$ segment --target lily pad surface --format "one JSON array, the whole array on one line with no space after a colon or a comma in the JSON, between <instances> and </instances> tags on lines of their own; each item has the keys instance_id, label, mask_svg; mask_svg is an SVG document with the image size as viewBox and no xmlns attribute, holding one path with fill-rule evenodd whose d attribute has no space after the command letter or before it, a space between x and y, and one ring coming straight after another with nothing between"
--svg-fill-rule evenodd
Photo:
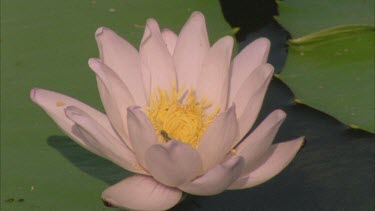
<instances>
[{"instance_id":1,"label":"lily pad surface","mask_svg":"<svg viewBox=\"0 0 375 211\"><path fill-rule=\"evenodd\" d=\"M277 1L279 8L280 16L276 18L291 34L293 38L296 38L337 26L344 25L355 25L359 24L364 25L374 25L375 20L374 15L375 1L371 0L361 0L357 1L345 0L332 0L328 1L322 0L309 1L289 0L279 1Z\"/></svg>"},{"instance_id":2,"label":"lily pad surface","mask_svg":"<svg viewBox=\"0 0 375 211\"><path fill-rule=\"evenodd\" d=\"M3 0L1 4L1 202L0 210L109 210L102 204L100 194L108 186L131 174L85 150L67 138L40 108L32 103L29 97L31 87L41 87L69 95L102 110L96 86L95 75L88 69L87 58L99 56L94 36L96 29L101 26L112 28L138 48L147 18L156 18L162 27L169 27L177 32L183 25L193 11L200 10L205 14L211 42L222 36L229 34L231 29L224 19L218 2L214 0L204 1L176 1L170 0L154 1L136 0L124 1L120 0L52 1L23 1Z\"/></svg>"},{"instance_id":3,"label":"lily pad surface","mask_svg":"<svg viewBox=\"0 0 375 211\"><path fill-rule=\"evenodd\" d=\"M337 2L337 8L334 3L325 1L292 1L279 2L280 12L279 22L291 33L292 37L289 43L289 53L285 68L281 74L281 79L287 83L296 95L297 102L306 104L331 115L346 124L354 128L359 128L375 133L375 100L374 50L374 38L375 34L374 19L374 1L361 1L355 2L343 1Z\"/></svg>"}]
</instances>

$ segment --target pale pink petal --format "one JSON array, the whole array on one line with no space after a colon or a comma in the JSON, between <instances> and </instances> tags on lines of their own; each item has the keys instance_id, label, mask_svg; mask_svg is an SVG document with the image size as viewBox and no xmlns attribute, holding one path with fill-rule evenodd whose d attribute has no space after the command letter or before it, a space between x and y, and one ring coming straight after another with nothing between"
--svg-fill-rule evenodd
<instances>
[{"instance_id":1,"label":"pale pink petal","mask_svg":"<svg viewBox=\"0 0 375 211\"><path fill-rule=\"evenodd\" d=\"M230 96L229 100L229 104L234 103L236 104L237 116L242 116L244 112L248 112L244 109L249 102L250 98L256 94L257 92L261 91L261 88L266 88L269 82L272 77L274 69L272 65L268 64L265 64L258 66L248 77L244 82L238 91L235 96Z\"/></svg>"},{"instance_id":2,"label":"pale pink petal","mask_svg":"<svg viewBox=\"0 0 375 211\"><path fill-rule=\"evenodd\" d=\"M206 97L214 104L209 108L214 109L218 104L222 111L226 109L229 85L230 75L230 63L233 46L233 38L229 36L225 36L216 42L209 50L203 62L202 71L199 76L198 82L197 95L200 98Z\"/></svg>"},{"instance_id":3,"label":"pale pink petal","mask_svg":"<svg viewBox=\"0 0 375 211\"><path fill-rule=\"evenodd\" d=\"M239 124L239 133L237 139L236 137L235 145L244 137L253 125L255 121L262 106L263 100L267 90L267 88L272 78L273 71L273 67L268 64L264 64L266 65L259 66L248 78L243 84L234 99L233 103L236 104L236 109L237 117Z\"/></svg>"},{"instance_id":4,"label":"pale pink petal","mask_svg":"<svg viewBox=\"0 0 375 211\"><path fill-rule=\"evenodd\" d=\"M236 118L235 106L233 105L226 111L217 116L214 120L208 127L199 144L197 149L201 156L203 163L203 167L205 171L213 167L218 163L222 161L225 156L230 150L233 143L234 139L237 135L238 130Z\"/></svg>"},{"instance_id":5,"label":"pale pink petal","mask_svg":"<svg viewBox=\"0 0 375 211\"><path fill-rule=\"evenodd\" d=\"M111 30L104 27L100 27L96 32L96 38L100 54L100 57L104 64L113 70L128 88L136 104L141 106L145 106L147 101L144 87L143 82L139 55L136 49L129 43L124 39Z\"/></svg>"},{"instance_id":6,"label":"pale pink petal","mask_svg":"<svg viewBox=\"0 0 375 211\"><path fill-rule=\"evenodd\" d=\"M241 173L244 163L243 158L238 156L234 156L228 160L218 165L211 169L204 175L200 177L185 185L179 187L182 191L195 195L213 195L218 194L222 192L230 186L233 182L237 180Z\"/></svg>"},{"instance_id":7,"label":"pale pink petal","mask_svg":"<svg viewBox=\"0 0 375 211\"><path fill-rule=\"evenodd\" d=\"M127 170L138 173L147 174L140 166L137 161L133 152L128 148L126 144L121 141L118 137L110 133L95 120L82 110L74 106L69 106L65 108L65 113L67 117L75 123L72 130L73 134L85 140L88 145L90 145L102 154L106 158Z\"/></svg>"},{"instance_id":8,"label":"pale pink petal","mask_svg":"<svg viewBox=\"0 0 375 211\"><path fill-rule=\"evenodd\" d=\"M80 108L84 110L91 116L99 122L105 128L113 134L117 134L113 130L111 125L106 115L87 105L75 99L65 95L51 91L38 88L33 88L30 93L31 100L42 108L57 124L67 135L83 147L88 150L100 156L103 156L99 151L86 143L86 140L83 139L74 134L72 130L73 128L74 122L67 118L65 114L65 108L68 106L75 106Z\"/></svg>"},{"instance_id":9,"label":"pale pink petal","mask_svg":"<svg viewBox=\"0 0 375 211\"><path fill-rule=\"evenodd\" d=\"M245 165L244 172L248 172L248 169L252 168L260 157L266 152L272 143L277 132L280 126L285 119L287 114L281 110L275 110L249 135L235 148L237 155L242 156L245 160Z\"/></svg>"},{"instance_id":10,"label":"pale pink petal","mask_svg":"<svg viewBox=\"0 0 375 211\"><path fill-rule=\"evenodd\" d=\"M267 62L269 52L270 48L270 41L266 38L259 38L251 43L247 46L237 55L233 61L230 94L231 96L235 96L237 92L242 85L242 84L255 69L258 66Z\"/></svg>"},{"instance_id":11,"label":"pale pink petal","mask_svg":"<svg viewBox=\"0 0 375 211\"><path fill-rule=\"evenodd\" d=\"M134 166L137 166L136 161L133 154L120 139L117 134L113 129L108 119L104 114L81 102L73 98L52 91L41 89L35 88L31 90L30 96L33 102L37 104L47 112L47 113L58 125L66 134L79 144L88 150L100 156L107 158L106 152L101 151L99 145L93 144L92 140L88 140L80 135L78 135L76 129L77 129L76 124L65 115L65 108L73 106L85 111L92 119L94 121L98 123L97 127L101 127L103 131L105 131L108 136L112 137L111 142L114 142L114 145L119 146L124 152L124 160L120 162L133 162ZM129 170L141 173L144 173L143 170L138 170L129 166L122 164L116 163Z\"/></svg>"},{"instance_id":12,"label":"pale pink petal","mask_svg":"<svg viewBox=\"0 0 375 211\"><path fill-rule=\"evenodd\" d=\"M188 88L191 87L196 87L199 76L202 69L202 64L205 57L210 47L208 36L206 28L205 19L203 14L199 12L193 12L193 13L182 29L179 35L173 57L175 62L178 83L180 89L183 85Z\"/></svg>"},{"instance_id":13,"label":"pale pink petal","mask_svg":"<svg viewBox=\"0 0 375 211\"><path fill-rule=\"evenodd\" d=\"M166 90L170 90L173 83L176 84L176 74L174 66L172 57L169 52L162 37L159 27L157 23L154 19L148 19L143 39L140 46L140 53L142 65L142 68L146 68L149 72L151 81L150 80L151 91L157 90L159 88Z\"/></svg>"},{"instance_id":14,"label":"pale pink petal","mask_svg":"<svg viewBox=\"0 0 375 211\"><path fill-rule=\"evenodd\" d=\"M107 114L112 124L115 129L130 148L132 148L131 144L128 137L127 126L127 108L131 106L136 105L128 89L124 83L120 79L117 74L99 60L97 59L90 59L88 63L90 67L96 74L99 82L100 82L99 87L103 88L99 89L101 98Z\"/></svg>"},{"instance_id":15,"label":"pale pink petal","mask_svg":"<svg viewBox=\"0 0 375 211\"><path fill-rule=\"evenodd\" d=\"M270 179L275 176L283 170L293 159L303 144L304 142L304 137L300 137L300 138L290 141L280 143L272 145L268 150L253 168L243 177L239 179L230 186L229 189L238 189L249 188L260 184Z\"/></svg>"},{"instance_id":16,"label":"pale pink petal","mask_svg":"<svg viewBox=\"0 0 375 211\"><path fill-rule=\"evenodd\" d=\"M109 187L102 193L102 197L106 204L110 206L113 206L125 209L150 211L167 210L176 205L180 200L182 196L182 192L179 189L166 186L158 182L151 177L147 176L140 175L136 175L127 178L114 185Z\"/></svg>"},{"instance_id":17,"label":"pale pink petal","mask_svg":"<svg viewBox=\"0 0 375 211\"><path fill-rule=\"evenodd\" d=\"M177 36L172 30L168 29L163 29L161 33L164 41L170 54L173 55L174 53L175 48L178 37Z\"/></svg>"},{"instance_id":18,"label":"pale pink petal","mask_svg":"<svg viewBox=\"0 0 375 211\"><path fill-rule=\"evenodd\" d=\"M152 176L158 181L164 184L172 187L176 187L186 183L192 180L200 174L202 173L202 162L199 153L189 145L175 140L171 140L166 143L154 145L149 148L146 153L146 157L145 157L147 168Z\"/></svg>"},{"instance_id":19,"label":"pale pink petal","mask_svg":"<svg viewBox=\"0 0 375 211\"><path fill-rule=\"evenodd\" d=\"M145 153L152 145L157 144L157 138L155 134L154 128L152 124L144 113L140 107L135 106L128 108L128 113L127 117L128 125L129 137L131 142L138 161L144 167L146 167L145 160Z\"/></svg>"}]
</instances>

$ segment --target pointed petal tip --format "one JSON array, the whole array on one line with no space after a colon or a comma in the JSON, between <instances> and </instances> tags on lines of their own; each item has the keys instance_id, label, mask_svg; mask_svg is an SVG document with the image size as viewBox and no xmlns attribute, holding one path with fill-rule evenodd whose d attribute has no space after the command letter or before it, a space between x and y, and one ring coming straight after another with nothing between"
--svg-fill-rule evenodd
<instances>
[{"instance_id":1,"label":"pointed petal tip","mask_svg":"<svg viewBox=\"0 0 375 211\"><path fill-rule=\"evenodd\" d=\"M226 46L230 47L229 50L232 51L234 43L234 40L232 36L227 35L225 36L222 38L221 38L225 44Z\"/></svg>"},{"instance_id":2,"label":"pointed petal tip","mask_svg":"<svg viewBox=\"0 0 375 211\"><path fill-rule=\"evenodd\" d=\"M172 30L168 28L164 28L160 31L163 33L170 33L174 34L176 33Z\"/></svg>"},{"instance_id":3,"label":"pointed petal tip","mask_svg":"<svg viewBox=\"0 0 375 211\"><path fill-rule=\"evenodd\" d=\"M301 136L300 139L301 139L300 142L301 142L299 148L298 152L302 150L306 145L307 141L305 136Z\"/></svg>"},{"instance_id":4,"label":"pointed petal tip","mask_svg":"<svg viewBox=\"0 0 375 211\"><path fill-rule=\"evenodd\" d=\"M195 19L200 21L205 22L205 17L203 13L199 11L194 11L191 15L189 19L190 20L191 20Z\"/></svg>"},{"instance_id":5,"label":"pointed petal tip","mask_svg":"<svg viewBox=\"0 0 375 211\"><path fill-rule=\"evenodd\" d=\"M32 88L30 92L30 98L34 103L38 103L37 102L36 98L38 90L41 90L38 88Z\"/></svg>"},{"instance_id":6,"label":"pointed petal tip","mask_svg":"<svg viewBox=\"0 0 375 211\"><path fill-rule=\"evenodd\" d=\"M94 70L95 69L99 69L100 61L98 58L89 58L88 60L88 64L90 68Z\"/></svg>"},{"instance_id":7,"label":"pointed petal tip","mask_svg":"<svg viewBox=\"0 0 375 211\"><path fill-rule=\"evenodd\" d=\"M100 27L96 30L95 35L97 37L103 34L104 32L105 27Z\"/></svg>"},{"instance_id":8,"label":"pointed petal tip","mask_svg":"<svg viewBox=\"0 0 375 211\"><path fill-rule=\"evenodd\" d=\"M191 16L203 16L204 18L204 14L200 11L194 11L194 13L193 11Z\"/></svg>"},{"instance_id":9,"label":"pointed petal tip","mask_svg":"<svg viewBox=\"0 0 375 211\"><path fill-rule=\"evenodd\" d=\"M102 37L102 35L109 33L107 32L112 32L113 35L114 32L109 28L105 27L101 26L103 27L100 27L96 30L95 35L96 39L98 39Z\"/></svg>"},{"instance_id":10,"label":"pointed petal tip","mask_svg":"<svg viewBox=\"0 0 375 211\"><path fill-rule=\"evenodd\" d=\"M258 45L265 46L266 48L270 48L271 44L270 40L268 38L264 37L261 37L252 42L256 43L260 44Z\"/></svg>"},{"instance_id":11,"label":"pointed petal tip","mask_svg":"<svg viewBox=\"0 0 375 211\"><path fill-rule=\"evenodd\" d=\"M100 65L100 60L96 58L91 58L88 60L88 64L91 69L95 72L96 72L101 69L100 67L101 63Z\"/></svg>"},{"instance_id":12,"label":"pointed petal tip","mask_svg":"<svg viewBox=\"0 0 375 211\"><path fill-rule=\"evenodd\" d=\"M152 30L156 30L160 32L160 30L158 22L153 18L148 18L150 19L147 19L146 23L146 27L148 27L149 28L151 32L155 32Z\"/></svg>"},{"instance_id":13,"label":"pointed petal tip","mask_svg":"<svg viewBox=\"0 0 375 211\"><path fill-rule=\"evenodd\" d=\"M243 157L241 156L235 156L230 159L226 161L221 164L219 165L221 165L228 168L232 168L238 165L244 165L245 163L245 161Z\"/></svg>"},{"instance_id":14,"label":"pointed petal tip","mask_svg":"<svg viewBox=\"0 0 375 211\"><path fill-rule=\"evenodd\" d=\"M44 89L35 87L30 90L30 99L36 104L42 107L47 103L45 102L49 100L47 99L49 95L48 94L53 91L51 91Z\"/></svg>"},{"instance_id":15,"label":"pointed petal tip","mask_svg":"<svg viewBox=\"0 0 375 211\"><path fill-rule=\"evenodd\" d=\"M115 207L112 203L108 201L103 198L102 197L102 201L104 205L104 206L114 208Z\"/></svg>"},{"instance_id":16,"label":"pointed petal tip","mask_svg":"<svg viewBox=\"0 0 375 211\"><path fill-rule=\"evenodd\" d=\"M73 121L77 121L77 117L83 116L81 114L82 111L78 108L74 106L67 106L64 110L66 117Z\"/></svg>"},{"instance_id":17,"label":"pointed petal tip","mask_svg":"<svg viewBox=\"0 0 375 211\"><path fill-rule=\"evenodd\" d=\"M279 109L276 110L272 112L275 113L272 115L275 115L279 121L281 121L285 120L285 119L287 115L283 110Z\"/></svg>"},{"instance_id":18,"label":"pointed petal tip","mask_svg":"<svg viewBox=\"0 0 375 211\"><path fill-rule=\"evenodd\" d=\"M269 63L266 63L262 66L264 66L264 71L266 74L267 75L273 75L274 70L274 66L273 65Z\"/></svg>"}]
</instances>

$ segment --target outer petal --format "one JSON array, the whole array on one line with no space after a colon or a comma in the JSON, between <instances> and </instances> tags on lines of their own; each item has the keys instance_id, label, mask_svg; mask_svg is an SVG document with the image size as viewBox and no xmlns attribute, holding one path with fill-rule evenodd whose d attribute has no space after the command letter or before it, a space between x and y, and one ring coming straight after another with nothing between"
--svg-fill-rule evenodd
<instances>
[{"instance_id":1,"label":"outer petal","mask_svg":"<svg viewBox=\"0 0 375 211\"><path fill-rule=\"evenodd\" d=\"M171 140L164 144L159 144L151 146L147 151L145 157L147 168L155 179L164 184L172 187L176 187L186 183L190 181L199 175L202 171L202 162L199 153L189 145L183 143L175 140Z\"/></svg>"},{"instance_id":2,"label":"outer petal","mask_svg":"<svg viewBox=\"0 0 375 211\"><path fill-rule=\"evenodd\" d=\"M299 149L300 149L304 142L304 136L294 140L272 145L265 155L259 160L257 165L252 168L249 173L245 176L239 179L231 185L229 189L240 189L252 187L260 184L270 179L279 173L290 163L297 153Z\"/></svg>"},{"instance_id":3,"label":"outer petal","mask_svg":"<svg viewBox=\"0 0 375 211\"><path fill-rule=\"evenodd\" d=\"M101 98L107 114L112 124L115 129L130 148L132 148L131 144L128 137L127 129L127 121L126 117L127 113L127 108L135 104L133 99L128 89L124 83L120 79L115 72L114 72L100 61L101 60L95 59L89 59L89 65L96 74L98 78L99 84L100 90L99 88Z\"/></svg>"},{"instance_id":4,"label":"outer petal","mask_svg":"<svg viewBox=\"0 0 375 211\"><path fill-rule=\"evenodd\" d=\"M151 177L140 175L136 175L127 178L112 186L106 189L102 194L103 199L107 205L119 207L124 209L145 210L155 211L158 210L166 210L172 207L178 203L182 196L182 192L178 189L166 186L156 181Z\"/></svg>"},{"instance_id":5,"label":"outer petal","mask_svg":"<svg viewBox=\"0 0 375 211\"><path fill-rule=\"evenodd\" d=\"M131 94L137 105L145 106L147 101L146 98L142 75L141 71L140 58L137 51L133 46L110 29L104 27L100 27L96 32L96 38L98 46L100 53L100 57L103 62L116 73L123 82L128 88Z\"/></svg>"},{"instance_id":6,"label":"outer petal","mask_svg":"<svg viewBox=\"0 0 375 211\"><path fill-rule=\"evenodd\" d=\"M205 19L203 14L199 12L194 12L189 19L182 29L179 35L176 46L175 52L173 56L175 63L179 87L180 89L182 86L191 87L189 86L196 87L199 76L202 69L202 64L205 57L210 47L206 28Z\"/></svg>"},{"instance_id":7,"label":"outer petal","mask_svg":"<svg viewBox=\"0 0 375 211\"><path fill-rule=\"evenodd\" d=\"M242 84L246 79L253 71L256 67L267 62L269 52L270 48L270 41L266 38L259 38L251 43L237 55L233 61L233 65L232 69L233 69L231 80L231 86L230 95L235 96L237 92L242 85Z\"/></svg>"},{"instance_id":8,"label":"outer petal","mask_svg":"<svg viewBox=\"0 0 375 211\"><path fill-rule=\"evenodd\" d=\"M200 177L185 185L179 187L182 191L195 195L213 195L218 194L227 189L230 184L237 180L244 166L243 158L238 156L234 156L228 160L216 166L210 170L204 175Z\"/></svg>"},{"instance_id":9,"label":"outer petal","mask_svg":"<svg viewBox=\"0 0 375 211\"><path fill-rule=\"evenodd\" d=\"M172 57L169 52L162 37L159 27L157 23L154 19L148 19L143 39L140 46L140 53L142 64L142 68L146 68L150 73L150 79L151 77L150 86L151 90L156 90L159 88L167 90L171 90L171 84L174 83L176 84L176 74L174 66Z\"/></svg>"},{"instance_id":10,"label":"outer petal","mask_svg":"<svg viewBox=\"0 0 375 211\"><path fill-rule=\"evenodd\" d=\"M133 156L135 155L119 140L119 138L116 133L113 129L106 115L79 101L70 97L54 92L42 89L34 88L31 92L31 99L37 104L43 108L47 113L58 125L65 133L79 144L88 150L98 155L103 157L107 157L105 153L99 150L97 145L94 144L85 138L80 135L76 134L76 127L74 122L66 117L65 113L65 109L70 106L73 106L80 109L85 111L92 119L98 123L97 127L99 127L108 134L106 135L114 138L109 142L117 146L124 154L122 155L124 160L120 162L130 162L134 168L121 164L122 167L135 172L144 173L143 170L139 170L136 166L136 161ZM109 143L103 142L100 144L109 144Z\"/></svg>"},{"instance_id":11,"label":"outer petal","mask_svg":"<svg viewBox=\"0 0 375 211\"><path fill-rule=\"evenodd\" d=\"M102 126L112 133L117 134L113 130L111 125L106 115L83 103L75 99L65 95L51 91L38 88L33 88L30 93L31 100L42 108L57 124L68 136L74 140L79 144L88 150L98 155L103 156L101 153L91 146L86 143L86 140L83 139L74 134L72 130L74 122L67 118L64 111L67 106L75 106L80 108L84 110L95 119L102 124Z\"/></svg>"},{"instance_id":12,"label":"outer petal","mask_svg":"<svg viewBox=\"0 0 375 211\"><path fill-rule=\"evenodd\" d=\"M245 165L244 172L248 172L249 169L252 168L257 161L268 149L272 143L275 136L280 126L285 119L287 114L281 110L275 110L248 136L240 143L238 147L235 148L237 155L242 156L245 160Z\"/></svg>"},{"instance_id":13,"label":"outer petal","mask_svg":"<svg viewBox=\"0 0 375 211\"><path fill-rule=\"evenodd\" d=\"M242 85L240 89L234 99L234 103L239 107L237 110L237 116L239 123L239 135L236 140L235 144L237 144L246 134L250 129L254 123L256 119L261 108L262 104L268 85L272 78L273 71L273 67L269 64L265 64L257 68L248 78Z\"/></svg>"},{"instance_id":14,"label":"outer petal","mask_svg":"<svg viewBox=\"0 0 375 211\"><path fill-rule=\"evenodd\" d=\"M136 159L134 154L120 139L109 132L96 121L86 113L80 109L76 107L72 106L68 106L65 110L66 116L71 120L77 124L73 126L72 132L77 136L87 141L87 144L90 145L102 154L106 158L112 161L118 165L130 171L138 173L147 174L139 165Z\"/></svg>"},{"instance_id":15,"label":"outer petal","mask_svg":"<svg viewBox=\"0 0 375 211\"><path fill-rule=\"evenodd\" d=\"M217 164L217 163L222 161L225 156L230 150L233 143L234 139L237 135L238 128L236 119L235 106L233 105L226 111L217 116L214 121L210 124L202 138L199 144L197 149L201 156L203 163L203 167L205 171L211 168Z\"/></svg>"},{"instance_id":16,"label":"outer petal","mask_svg":"<svg viewBox=\"0 0 375 211\"><path fill-rule=\"evenodd\" d=\"M199 98L209 97L209 100L215 105L219 105L222 110L226 110L229 85L230 75L230 63L233 46L233 38L229 36L225 36L216 42L208 52L203 62L202 71L199 76L198 83L197 94ZM211 108L215 108L212 105Z\"/></svg>"},{"instance_id":17,"label":"outer petal","mask_svg":"<svg viewBox=\"0 0 375 211\"><path fill-rule=\"evenodd\" d=\"M164 41L170 54L173 55L174 53L174 52L178 37L177 36L172 30L168 29L163 29L161 33Z\"/></svg>"},{"instance_id":18,"label":"outer petal","mask_svg":"<svg viewBox=\"0 0 375 211\"><path fill-rule=\"evenodd\" d=\"M147 117L142 111L140 107L135 106L128 108L128 116L127 116L129 136L135 153L138 160L143 167L146 167L145 160L145 154L149 147L157 143L157 138L153 126Z\"/></svg>"}]
</instances>

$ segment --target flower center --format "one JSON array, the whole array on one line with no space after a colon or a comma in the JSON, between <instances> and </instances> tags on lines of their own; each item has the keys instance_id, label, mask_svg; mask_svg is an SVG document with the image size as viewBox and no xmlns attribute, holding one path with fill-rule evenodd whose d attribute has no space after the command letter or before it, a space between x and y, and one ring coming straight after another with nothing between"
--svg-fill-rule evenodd
<instances>
[{"instance_id":1,"label":"flower center","mask_svg":"<svg viewBox=\"0 0 375 211\"><path fill-rule=\"evenodd\" d=\"M172 85L172 90L169 92L165 90L159 89L150 95L150 106L146 108L147 110L147 115L154 127L160 142L164 143L172 139L177 140L190 145L195 148L198 146L200 140L208 126L219 113L219 107L215 108L212 113L208 114L207 108L213 105L204 98L203 98L198 101L194 90L186 91L184 89L177 91L176 87Z\"/></svg>"}]
</instances>

